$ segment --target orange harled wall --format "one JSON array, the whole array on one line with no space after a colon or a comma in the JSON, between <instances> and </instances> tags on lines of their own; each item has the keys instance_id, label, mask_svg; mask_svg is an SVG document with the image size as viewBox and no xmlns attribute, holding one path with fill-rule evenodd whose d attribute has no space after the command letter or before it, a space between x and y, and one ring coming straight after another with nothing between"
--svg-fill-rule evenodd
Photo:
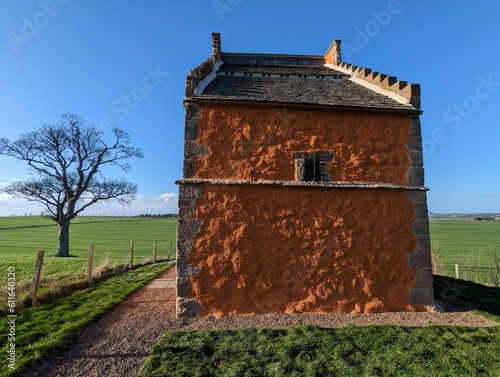
<instances>
[{"instance_id":1,"label":"orange harled wall","mask_svg":"<svg viewBox=\"0 0 500 377\"><path fill-rule=\"evenodd\" d=\"M292 153L324 151L333 153L333 162L327 163L329 173L332 181L374 182L407 185L407 173L411 166L408 149L406 145L409 136L410 114L387 113L366 111L353 111L258 105L212 105L204 104L202 108L202 115L198 122L198 144L207 147L209 151L208 157L195 159L196 169L194 178L268 180L295 180L295 163L292 157Z\"/></svg>"},{"instance_id":2,"label":"orange harled wall","mask_svg":"<svg viewBox=\"0 0 500 377\"><path fill-rule=\"evenodd\" d=\"M407 294L414 285L415 271L408 266L407 254L415 248L416 238L410 224L415 220L414 205L408 202L407 192L370 189L345 189L234 185L205 185L192 219L203 220L203 225L194 242L192 251L188 257L189 265L199 267L199 273L191 278L192 286L191 297L199 301L203 309L202 315L220 316L282 312L326 313L331 312L366 313L423 310L423 305L412 305Z\"/></svg>"}]
</instances>

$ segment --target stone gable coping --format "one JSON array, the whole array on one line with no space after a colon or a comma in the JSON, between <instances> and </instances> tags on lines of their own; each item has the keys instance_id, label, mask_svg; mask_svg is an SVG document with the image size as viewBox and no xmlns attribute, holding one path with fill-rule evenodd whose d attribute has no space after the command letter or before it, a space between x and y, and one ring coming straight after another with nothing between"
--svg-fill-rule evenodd
<instances>
[{"instance_id":1,"label":"stone gable coping","mask_svg":"<svg viewBox=\"0 0 500 377\"><path fill-rule=\"evenodd\" d=\"M420 96L420 84L409 84L405 81L398 80L396 76L391 76L377 72L373 72L370 68L360 67L343 62L336 64L332 64L334 68L343 70L347 73L366 82L377 86L382 89L398 95L407 100L414 108L419 110L421 105Z\"/></svg>"},{"instance_id":2,"label":"stone gable coping","mask_svg":"<svg viewBox=\"0 0 500 377\"><path fill-rule=\"evenodd\" d=\"M190 98L196 94L196 89L200 83L202 81L210 75L214 70L216 63L221 61L221 44L220 33L212 33L212 56L191 71L186 78L185 98Z\"/></svg>"},{"instance_id":3,"label":"stone gable coping","mask_svg":"<svg viewBox=\"0 0 500 377\"><path fill-rule=\"evenodd\" d=\"M213 72L215 64L214 63L213 58L209 58L197 67L190 72L186 79L185 97L188 98L194 96L196 93L196 89L200 82Z\"/></svg>"}]
</instances>

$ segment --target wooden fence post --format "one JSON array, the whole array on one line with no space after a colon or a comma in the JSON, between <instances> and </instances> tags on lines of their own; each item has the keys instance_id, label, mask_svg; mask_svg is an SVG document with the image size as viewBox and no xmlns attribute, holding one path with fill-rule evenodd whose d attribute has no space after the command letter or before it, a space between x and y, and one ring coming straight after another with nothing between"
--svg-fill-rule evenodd
<instances>
[{"instance_id":1,"label":"wooden fence post","mask_svg":"<svg viewBox=\"0 0 500 377\"><path fill-rule=\"evenodd\" d=\"M133 262L134 246L134 240L131 240L130 243L130 256L129 261L130 269L133 269Z\"/></svg>"},{"instance_id":2,"label":"wooden fence post","mask_svg":"<svg viewBox=\"0 0 500 377\"><path fill-rule=\"evenodd\" d=\"M455 264L455 273L456 279L459 279L459 265L457 264Z\"/></svg>"},{"instance_id":3,"label":"wooden fence post","mask_svg":"<svg viewBox=\"0 0 500 377\"><path fill-rule=\"evenodd\" d=\"M31 300L33 308L34 307L39 306L39 304L37 300L37 294L40 282L41 274L41 272L43 264L44 255L45 251L43 250L39 250L38 253L32 283L30 290L29 296Z\"/></svg>"},{"instance_id":4,"label":"wooden fence post","mask_svg":"<svg viewBox=\"0 0 500 377\"><path fill-rule=\"evenodd\" d=\"M155 240L153 243L153 263L156 263L157 249L157 243Z\"/></svg>"},{"instance_id":5,"label":"wooden fence post","mask_svg":"<svg viewBox=\"0 0 500 377\"><path fill-rule=\"evenodd\" d=\"M172 259L171 258L172 248L172 243L170 243L169 248L168 260Z\"/></svg>"},{"instance_id":6,"label":"wooden fence post","mask_svg":"<svg viewBox=\"0 0 500 377\"><path fill-rule=\"evenodd\" d=\"M87 274L86 278L87 286L90 286L92 283L92 268L94 252L94 244L91 244L89 250L88 262L87 269Z\"/></svg>"}]
</instances>

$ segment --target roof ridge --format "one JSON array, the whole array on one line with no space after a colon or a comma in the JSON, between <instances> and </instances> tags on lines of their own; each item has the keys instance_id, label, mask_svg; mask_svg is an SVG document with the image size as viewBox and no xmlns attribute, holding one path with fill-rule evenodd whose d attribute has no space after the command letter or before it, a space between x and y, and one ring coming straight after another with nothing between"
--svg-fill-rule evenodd
<instances>
[{"instance_id":1,"label":"roof ridge","mask_svg":"<svg viewBox=\"0 0 500 377\"><path fill-rule=\"evenodd\" d=\"M321 55L313 54L296 54L274 53L264 53L242 52L228 52L224 51L223 53L224 55L233 56L240 56L238 55L247 56L251 56L264 57L268 56L273 57L287 57L308 58L325 58Z\"/></svg>"}]
</instances>

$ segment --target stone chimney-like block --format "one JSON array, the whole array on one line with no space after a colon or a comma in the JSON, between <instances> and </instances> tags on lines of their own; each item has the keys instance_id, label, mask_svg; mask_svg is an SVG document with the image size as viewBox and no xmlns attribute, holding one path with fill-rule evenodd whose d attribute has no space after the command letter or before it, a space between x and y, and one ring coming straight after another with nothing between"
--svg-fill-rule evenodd
<instances>
[{"instance_id":1,"label":"stone chimney-like block","mask_svg":"<svg viewBox=\"0 0 500 377\"><path fill-rule=\"evenodd\" d=\"M341 41L339 40L334 40L324 55L326 65L327 64L340 65L341 63Z\"/></svg>"},{"instance_id":2,"label":"stone chimney-like block","mask_svg":"<svg viewBox=\"0 0 500 377\"><path fill-rule=\"evenodd\" d=\"M221 44L220 33L212 33L212 57L214 60L214 62L217 62L221 60Z\"/></svg>"}]
</instances>

